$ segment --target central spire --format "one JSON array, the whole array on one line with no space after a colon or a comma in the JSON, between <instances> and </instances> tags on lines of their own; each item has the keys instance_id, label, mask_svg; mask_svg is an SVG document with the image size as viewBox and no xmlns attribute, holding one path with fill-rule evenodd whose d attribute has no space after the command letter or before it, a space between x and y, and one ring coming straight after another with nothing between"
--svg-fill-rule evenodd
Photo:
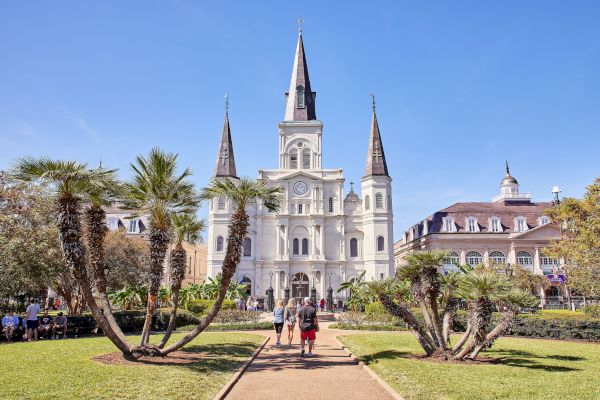
<instances>
[{"instance_id":1,"label":"central spire","mask_svg":"<svg viewBox=\"0 0 600 400\"><path fill-rule=\"evenodd\" d=\"M230 177L237 178L236 169L231 134L228 114L229 108L229 103L228 96L226 93L225 98L225 118L219 150L216 161L214 173L214 177Z\"/></svg>"},{"instance_id":2,"label":"central spire","mask_svg":"<svg viewBox=\"0 0 600 400\"><path fill-rule=\"evenodd\" d=\"M302 19L299 17L299 22L298 39L294 62L289 90L286 94L286 102L285 121L305 121L316 120L315 103L316 93L311 90L308 68L305 55L302 36Z\"/></svg>"},{"instance_id":3,"label":"central spire","mask_svg":"<svg viewBox=\"0 0 600 400\"><path fill-rule=\"evenodd\" d=\"M367 156L365 176L378 175L389 176L386 160L376 114L376 109L375 96L371 93L372 101L372 120L368 152Z\"/></svg>"}]
</instances>

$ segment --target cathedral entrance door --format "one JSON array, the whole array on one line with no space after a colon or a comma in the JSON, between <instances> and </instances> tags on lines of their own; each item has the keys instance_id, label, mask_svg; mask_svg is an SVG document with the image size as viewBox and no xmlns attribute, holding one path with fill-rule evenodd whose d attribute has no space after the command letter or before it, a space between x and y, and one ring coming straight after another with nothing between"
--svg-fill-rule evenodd
<instances>
[{"instance_id":1,"label":"cathedral entrance door","mask_svg":"<svg viewBox=\"0 0 600 400\"><path fill-rule=\"evenodd\" d=\"M298 273L293 276L292 283L292 297L303 299L301 298L306 297L310 296L309 287L309 280L307 275L303 273Z\"/></svg>"}]
</instances>

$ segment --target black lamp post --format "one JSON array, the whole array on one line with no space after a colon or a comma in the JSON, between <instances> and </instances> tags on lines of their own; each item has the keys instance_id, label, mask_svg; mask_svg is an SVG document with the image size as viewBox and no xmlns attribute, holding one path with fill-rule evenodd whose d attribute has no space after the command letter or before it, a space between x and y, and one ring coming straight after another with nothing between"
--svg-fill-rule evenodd
<instances>
[{"instance_id":1,"label":"black lamp post","mask_svg":"<svg viewBox=\"0 0 600 400\"><path fill-rule=\"evenodd\" d=\"M287 279L286 286L284 290L284 297L285 305L287 305L289 301L290 297L290 289L289 285L290 277L288 272L287 275Z\"/></svg>"},{"instance_id":2,"label":"black lamp post","mask_svg":"<svg viewBox=\"0 0 600 400\"><path fill-rule=\"evenodd\" d=\"M313 268L312 277L312 287L310 291L310 297L311 301L316 308L317 305L316 293L315 282L315 273Z\"/></svg>"},{"instance_id":3,"label":"black lamp post","mask_svg":"<svg viewBox=\"0 0 600 400\"><path fill-rule=\"evenodd\" d=\"M328 274L329 278L329 286L327 290L327 310L328 312L332 312L333 310L333 290L331 286L331 279L332 273L330 273Z\"/></svg>"},{"instance_id":4,"label":"black lamp post","mask_svg":"<svg viewBox=\"0 0 600 400\"><path fill-rule=\"evenodd\" d=\"M268 312L272 312L274 307L274 298L273 293L274 291L272 287L272 279L273 273L269 271L270 281L270 286L267 290L266 292L267 298L267 310Z\"/></svg>"}]
</instances>

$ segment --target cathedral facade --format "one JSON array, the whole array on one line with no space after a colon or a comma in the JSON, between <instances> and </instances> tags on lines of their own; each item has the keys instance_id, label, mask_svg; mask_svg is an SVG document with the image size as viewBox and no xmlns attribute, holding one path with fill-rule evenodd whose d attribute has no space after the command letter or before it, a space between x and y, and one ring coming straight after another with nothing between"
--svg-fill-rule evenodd
<instances>
[{"instance_id":1,"label":"cathedral facade","mask_svg":"<svg viewBox=\"0 0 600 400\"><path fill-rule=\"evenodd\" d=\"M336 298L342 301L349 293L336 294L340 283L358 278L363 272L366 280L386 278L393 274L394 268L392 197L391 179L389 175L374 106L373 110L365 173L360 186L360 196L351 188L348 194L344 193L344 177L342 169L327 169L322 166L322 146L323 124L316 116L315 92L311 89L302 35L300 30L289 89L286 95L285 119L279 123L277 140L279 144L278 168L258 170L258 178L284 190L279 212L271 212L261 205L251 206L248 210L250 225L248 235L244 242L241 262L237 268L236 281L248 285L248 294L260 298L265 297L267 289L273 288L275 298L284 298L288 288L291 297L305 297L314 287L318 299L327 297L327 289L331 287ZM226 249L227 228L233 205L222 199L216 199L209 204L208 233L207 276L213 277L220 273ZM214 175L214 179L237 178L232 137L227 113L226 115Z\"/></svg>"}]
</instances>

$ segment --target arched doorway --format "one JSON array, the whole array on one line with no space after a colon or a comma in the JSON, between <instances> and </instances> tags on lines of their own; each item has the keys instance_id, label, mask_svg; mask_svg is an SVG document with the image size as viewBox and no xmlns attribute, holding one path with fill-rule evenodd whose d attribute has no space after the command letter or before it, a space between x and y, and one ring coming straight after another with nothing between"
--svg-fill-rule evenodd
<instances>
[{"instance_id":1,"label":"arched doorway","mask_svg":"<svg viewBox=\"0 0 600 400\"><path fill-rule=\"evenodd\" d=\"M308 276L304 273L298 273L293 276L292 283L292 297L299 298L307 297L310 295L309 288L309 281Z\"/></svg>"},{"instance_id":2,"label":"arched doorway","mask_svg":"<svg viewBox=\"0 0 600 400\"><path fill-rule=\"evenodd\" d=\"M244 275L243 279L240 282L241 285L245 285L246 287L246 294L248 297L252 296L252 281L248 276Z\"/></svg>"}]
</instances>

